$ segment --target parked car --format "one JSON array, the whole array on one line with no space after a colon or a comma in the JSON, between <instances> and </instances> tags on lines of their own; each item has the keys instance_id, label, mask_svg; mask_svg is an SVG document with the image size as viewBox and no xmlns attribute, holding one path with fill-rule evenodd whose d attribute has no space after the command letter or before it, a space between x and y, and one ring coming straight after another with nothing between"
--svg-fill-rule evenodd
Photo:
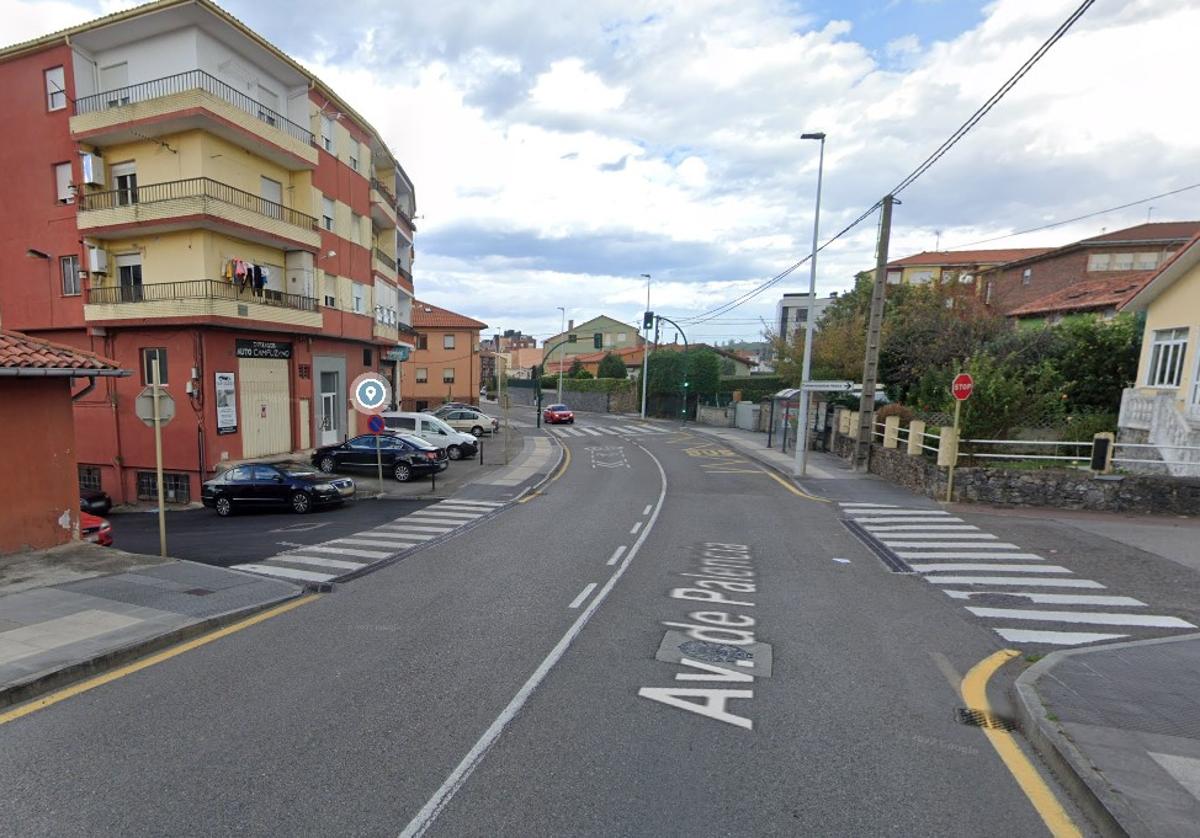
<instances>
[{"instance_id":1,"label":"parked car","mask_svg":"<svg viewBox=\"0 0 1200 838\"><path fill-rule=\"evenodd\" d=\"M455 402L448 402L429 409L422 412L442 416L449 411L463 409L477 409L472 405L467 403Z\"/></svg>"},{"instance_id":2,"label":"parked car","mask_svg":"<svg viewBox=\"0 0 1200 838\"><path fill-rule=\"evenodd\" d=\"M212 508L224 518L239 510L273 508L289 508L298 513L306 513L319 506L340 504L354 496L355 488L353 480L344 477L333 479L302 463L287 462L283 463L249 463L231 468L202 486L202 503Z\"/></svg>"},{"instance_id":3,"label":"parked car","mask_svg":"<svg viewBox=\"0 0 1200 838\"><path fill-rule=\"evenodd\" d=\"M427 442L439 448L444 448L450 460L457 460L475 455L478 448L477 439L470 434L455 430L439 418L431 414L393 411L381 414L387 428L422 438Z\"/></svg>"},{"instance_id":4,"label":"parked car","mask_svg":"<svg viewBox=\"0 0 1200 838\"><path fill-rule=\"evenodd\" d=\"M492 433L499 429L499 420L489 416L475 409L453 409L436 415L452 428L456 430L470 432L474 437L479 437L486 433Z\"/></svg>"},{"instance_id":5,"label":"parked car","mask_svg":"<svg viewBox=\"0 0 1200 838\"><path fill-rule=\"evenodd\" d=\"M83 510L80 515L80 535L82 540L92 542L102 546L113 546L112 525L105 519Z\"/></svg>"},{"instance_id":6,"label":"parked car","mask_svg":"<svg viewBox=\"0 0 1200 838\"><path fill-rule=\"evenodd\" d=\"M565 423L574 424L574 415L570 408L564 404L554 404L546 407L543 412L543 420L548 424Z\"/></svg>"},{"instance_id":7,"label":"parked car","mask_svg":"<svg viewBox=\"0 0 1200 838\"><path fill-rule=\"evenodd\" d=\"M108 514L112 507L112 500L108 494L100 490L80 489L80 506L81 510L97 516L103 516Z\"/></svg>"},{"instance_id":8,"label":"parked car","mask_svg":"<svg viewBox=\"0 0 1200 838\"><path fill-rule=\"evenodd\" d=\"M323 472L329 473L342 469L373 470L378 467L378 460L382 461L383 468L399 482L406 482L417 476L437 473L448 468L448 453L418 437L392 432L377 435L367 434L352 438L340 444L318 448L312 457L312 462Z\"/></svg>"}]
</instances>

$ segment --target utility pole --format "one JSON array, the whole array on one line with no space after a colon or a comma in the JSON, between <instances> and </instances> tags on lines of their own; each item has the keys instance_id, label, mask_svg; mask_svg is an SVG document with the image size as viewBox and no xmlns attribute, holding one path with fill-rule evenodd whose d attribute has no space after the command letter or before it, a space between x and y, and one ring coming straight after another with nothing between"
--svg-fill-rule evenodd
<instances>
[{"instance_id":1,"label":"utility pole","mask_svg":"<svg viewBox=\"0 0 1200 838\"><path fill-rule=\"evenodd\" d=\"M892 209L895 198L889 194L882 199L882 212L877 250L877 261L872 295L862 382L863 391L860 404L858 433L853 463L855 471L867 471L869 451L873 437L875 397L877 382L882 323L884 308L888 254Z\"/></svg>"},{"instance_id":2,"label":"utility pole","mask_svg":"<svg viewBox=\"0 0 1200 838\"><path fill-rule=\"evenodd\" d=\"M820 208L823 174L823 155L826 135L822 132L804 133L801 139L816 139L820 141L819 162L813 230L813 247L810 258L810 277L805 327L798 429L793 476L802 477L806 475L808 452L809 411L811 394L807 389L811 373L811 361L816 323L816 280Z\"/></svg>"},{"instance_id":3,"label":"utility pole","mask_svg":"<svg viewBox=\"0 0 1200 838\"><path fill-rule=\"evenodd\" d=\"M647 380L649 349L649 328L646 322L646 319L650 312L650 301L651 279L650 274L642 274L641 276L647 279L647 298L646 313L643 317L643 330L646 334L643 346L642 394L641 405L640 418L644 420L646 416Z\"/></svg>"}]
</instances>

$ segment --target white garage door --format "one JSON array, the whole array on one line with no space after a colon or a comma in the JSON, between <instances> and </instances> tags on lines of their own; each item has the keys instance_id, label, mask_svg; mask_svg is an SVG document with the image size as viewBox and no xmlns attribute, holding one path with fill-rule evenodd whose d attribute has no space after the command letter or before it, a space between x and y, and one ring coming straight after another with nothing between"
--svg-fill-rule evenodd
<instances>
[{"instance_id":1,"label":"white garage door","mask_svg":"<svg viewBox=\"0 0 1200 838\"><path fill-rule=\"evenodd\" d=\"M289 379L288 362L284 360L243 358L239 362L239 405L242 415L243 458L256 457L291 452L291 419L289 407Z\"/></svg>"}]
</instances>

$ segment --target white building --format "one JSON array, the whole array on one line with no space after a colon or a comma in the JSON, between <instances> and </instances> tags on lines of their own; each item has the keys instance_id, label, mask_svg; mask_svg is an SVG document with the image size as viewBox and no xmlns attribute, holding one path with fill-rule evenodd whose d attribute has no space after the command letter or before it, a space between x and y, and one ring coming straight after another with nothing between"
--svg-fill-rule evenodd
<instances>
[{"instance_id":1,"label":"white building","mask_svg":"<svg viewBox=\"0 0 1200 838\"><path fill-rule=\"evenodd\" d=\"M785 293L777 304L776 322L779 335L790 339L809 322L818 322L828 307L837 297L836 292L826 297L816 297L815 304L811 302L809 293Z\"/></svg>"}]
</instances>

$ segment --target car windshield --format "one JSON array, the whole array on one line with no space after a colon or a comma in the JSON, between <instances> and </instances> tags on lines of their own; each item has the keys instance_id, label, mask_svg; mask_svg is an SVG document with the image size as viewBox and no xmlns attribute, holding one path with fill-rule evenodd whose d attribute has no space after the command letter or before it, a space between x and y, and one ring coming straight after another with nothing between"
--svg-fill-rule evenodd
<instances>
[{"instance_id":1,"label":"car windshield","mask_svg":"<svg viewBox=\"0 0 1200 838\"><path fill-rule=\"evenodd\" d=\"M569 408L565 405L552 405L548 408L553 412L564 412L569 411Z\"/></svg>"}]
</instances>

